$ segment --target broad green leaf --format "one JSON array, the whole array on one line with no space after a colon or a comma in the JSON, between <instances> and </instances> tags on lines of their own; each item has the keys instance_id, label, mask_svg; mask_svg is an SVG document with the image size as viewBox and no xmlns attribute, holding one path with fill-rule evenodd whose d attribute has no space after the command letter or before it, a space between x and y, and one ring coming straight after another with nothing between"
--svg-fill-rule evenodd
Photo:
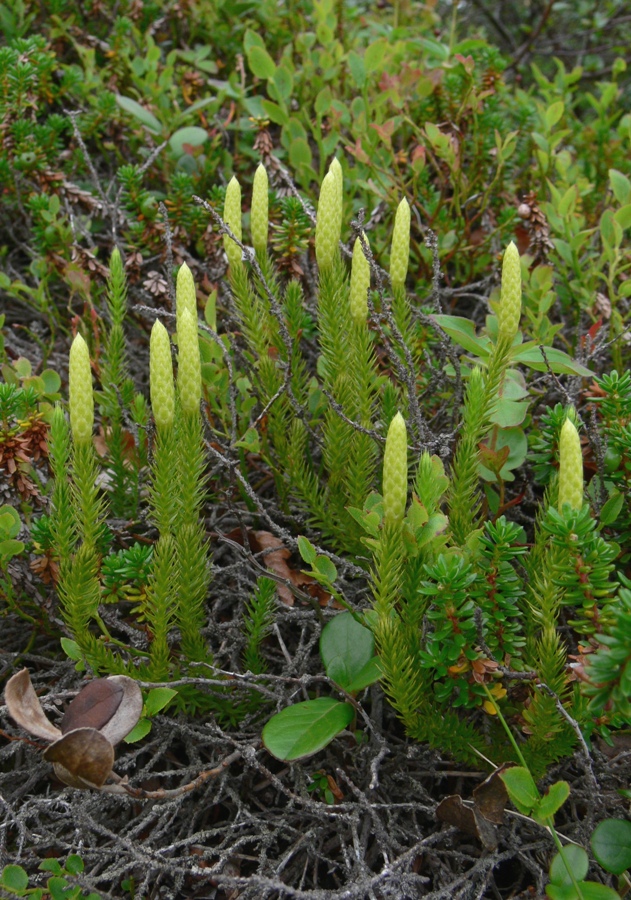
<instances>
[{"instance_id":1,"label":"broad green leaf","mask_svg":"<svg viewBox=\"0 0 631 900\"><path fill-rule=\"evenodd\" d=\"M320 651L326 672L328 677L347 690L374 655L374 637L371 631L357 622L349 611L337 615L324 627L320 640Z\"/></svg>"},{"instance_id":2,"label":"broad green leaf","mask_svg":"<svg viewBox=\"0 0 631 900\"><path fill-rule=\"evenodd\" d=\"M314 754L326 746L351 723L354 716L354 709L350 704L341 702L331 698L319 698L291 706L271 718L264 728L262 734L263 744L270 753L279 760L290 761L305 758Z\"/></svg>"},{"instance_id":3,"label":"broad green leaf","mask_svg":"<svg viewBox=\"0 0 631 900\"><path fill-rule=\"evenodd\" d=\"M47 395L55 394L60 390L61 384L61 379L58 373L51 369L45 369L40 376L44 384L44 390Z\"/></svg>"},{"instance_id":4,"label":"broad green leaf","mask_svg":"<svg viewBox=\"0 0 631 900\"><path fill-rule=\"evenodd\" d=\"M18 376L22 379L27 377L31 375L32 367L31 363L26 357L20 357L13 363L13 367Z\"/></svg>"},{"instance_id":5,"label":"broad green leaf","mask_svg":"<svg viewBox=\"0 0 631 900\"><path fill-rule=\"evenodd\" d=\"M321 118L327 115L331 109L332 95L331 88L327 85L317 94L314 105L315 113Z\"/></svg>"},{"instance_id":6,"label":"broad green leaf","mask_svg":"<svg viewBox=\"0 0 631 900\"><path fill-rule=\"evenodd\" d=\"M356 86L361 89L363 88L366 82L366 72L363 58L353 51L350 51L348 55L348 64L351 76Z\"/></svg>"},{"instance_id":7,"label":"broad green leaf","mask_svg":"<svg viewBox=\"0 0 631 900\"><path fill-rule=\"evenodd\" d=\"M313 565L313 572L318 574L329 583L333 583L337 578L337 570L333 562L327 557L322 555L318 555Z\"/></svg>"},{"instance_id":8,"label":"broad green leaf","mask_svg":"<svg viewBox=\"0 0 631 900\"><path fill-rule=\"evenodd\" d=\"M175 155L179 157L186 152L185 145L189 145L195 147L200 146L209 138L206 129L198 126L188 126L179 129L170 137L169 144Z\"/></svg>"},{"instance_id":9,"label":"broad green leaf","mask_svg":"<svg viewBox=\"0 0 631 900\"><path fill-rule=\"evenodd\" d=\"M0 535L5 535L10 538L15 538L21 529L21 522L20 517L15 508L7 504L0 507Z\"/></svg>"},{"instance_id":10,"label":"broad green leaf","mask_svg":"<svg viewBox=\"0 0 631 900\"><path fill-rule=\"evenodd\" d=\"M607 819L600 823L593 832L591 839L592 850L596 859L602 867L613 874L620 875L631 867L631 822L620 819Z\"/></svg>"},{"instance_id":11,"label":"broad green leaf","mask_svg":"<svg viewBox=\"0 0 631 900\"><path fill-rule=\"evenodd\" d=\"M540 799L540 795L535 783L528 769L521 767L512 767L499 774L505 785L511 800L520 812L528 816L532 810L538 803Z\"/></svg>"},{"instance_id":12,"label":"broad green leaf","mask_svg":"<svg viewBox=\"0 0 631 900\"><path fill-rule=\"evenodd\" d=\"M25 544L21 541L10 539L0 541L0 559L6 562L19 554L23 551Z\"/></svg>"},{"instance_id":13,"label":"broad green leaf","mask_svg":"<svg viewBox=\"0 0 631 900\"><path fill-rule=\"evenodd\" d=\"M262 108L269 119L276 124L283 126L287 124L289 120L289 117L286 111L281 108L278 104L264 98L261 101Z\"/></svg>"},{"instance_id":14,"label":"broad green leaf","mask_svg":"<svg viewBox=\"0 0 631 900\"><path fill-rule=\"evenodd\" d=\"M264 40L258 33L251 29L247 29L244 36L243 44L246 55L250 52L253 47L265 48Z\"/></svg>"},{"instance_id":15,"label":"broad green leaf","mask_svg":"<svg viewBox=\"0 0 631 900\"><path fill-rule=\"evenodd\" d=\"M563 855L557 853L553 858L550 869L550 878L553 883L560 885L571 885L572 883L568 870L568 867L578 881L582 880L586 876L589 865L589 860L586 851L581 847L575 844L569 844L563 848Z\"/></svg>"},{"instance_id":16,"label":"broad green leaf","mask_svg":"<svg viewBox=\"0 0 631 900\"><path fill-rule=\"evenodd\" d=\"M489 355L491 342L489 338L485 336L477 337L475 330L475 326L473 322L467 318L437 314L430 317L460 346L464 349L485 358Z\"/></svg>"},{"instance_id":17,"label":"broad green leaf","mask_svg":"<svg viewBox=\"0 0 631 900\"><path fill-rule=\"evenodd\" d=\"M491 422L501 427L506 428L515 427L522 424L527 414L529 402L510 400L502 397L497 403L493 413L490 417Z\"/></svg>"},{"instance_id":18,"label":"broad green leaf","mask_svg":"<svg viewBox=\"0 0 631 900\"><path fill-rule=\"evenodd\" d=\"M537 821L544 823L549 819L553 817L565 802L570 794L569 784L564 781L560 781L551 785L548 791L541 799L538 805L533 811L533 817Z\"/></svg>"},{"instance_id":19,"label":"broad green leaf","mask_svg":"<svg viewBox=\"0 0 631 900\"><path fill-rule=\"evenodd\" d=\"M418 42L428 54L442 62L444 62L450 57L450 49L449 45L445 44L431 38L421 38Z\"/></svg>"},{"instance_id":20,"label":"broad green leaf","mask_svg":"<svg viewBox=\"0 0 631 900\"><path fill-rule=\"evenodd\" d=\"M546 111L545 118L547 129L550 130L559 122L564 112L564 102L559 100L551 104Z\"/></svg>"},{"instance_id":21,"label":"broad green leaf","mask_svg":"<svg viewBox=\"0 0 631 900\"><path fill-rule=\"evenodd\" d=\"M612 191L616 199L621 206L626 205L631 199L631 182L628 177L621 172L613 168L609 170L609 180Z\"/></svg>"},{"instance_id":22,"label":"broad green leaf","mask_svg":"<svg viewBox=\"0 0 631 900\"><path fill-rule=\"evenodd\" d=\"M303 536L299 536L297 540L298 550L303 561L312 566L317 557L317 551L311 542Z\"/></svg>"},{"instance_id":23,"label":"broad green leaf","mask_svg":"<svg viewBox=\"0 0 631 900\"><path fill-rule=\"evenodd\" d=\"M137 102L131 98L120 95L116 95L116 101L121 108L136 118L151 131L159 135L162 131L162 126L156 117Z\"/></svg>"},{"instance_id":24,"label":"broad green leaf","mask_svg":"<svg viewBox=\"0 0 631 900\"><path fill-rule=\"evenodd\" d=\"M254 46L250 48L247 54L248 63L251 70L256 77L266 80L273 78L276 71L276 64L270 55L264 47Z\"/></svg>"},{"instance_id":25,"label":"broad green leaf","mask_svg":"<svg viewBox=\"0 0 631 900\"><path fill-rule=\"evenodd\" d=\"M82 873L84 870L84 862L81 856L77 854L70 854L65 863L65 868L68 873L75 875Z\"/></svg>"},{"instance_id":26,"label":"broad green leaf","mask_svg":"<svg viewBox=\"0 0 631 900\"><path fill-rule=\"evenodd\" d=\"M382 671L379 662L379 658L375 656L369 660L350 685L346 689L348 693L355 694L372 684L377 682L382 676Z\"/></svg>"},{"instance_id":27,"label":"broad green leaf","mask_svg":"<svg viewBox=\"0 0 631 900\"><path fill-rule=\"evenodd\" d=\"M284 101L288 101L291 96L293 89L293 76L289 70L283 66L278 66L273 77L273 83L280 97Z\"/></svg>"},{"instance_id":28,"label":"broad green leaf","mask_svg":"<svg viewBox=\"0 0 631 900\"><path fill-rule=\"evenodd\" d=\"M69 638L61 637L60 642L63 650L70 659L80 662L83 660L83 655L77 642Z\"/></svg>"},{"instance_id":29,"label":"broad green leaf","mask_svg":"<svg viewBox=\"0 0 631 900\"><path fill-rule=\"evenodd\" d=\"M15 891L24 891L28 886L28 876L25 870L20 865L8 865L3 868L0 884Z\"/></svg>"},{"instance_id":30,"label":"broad green leaf","mask_svg":"<svg viewBox=\"0 0 631 900\"><path fill-rule=\"evenodd\" d=\"M631 228L631 204L627 204L616 211L614 215L614 223L616 223L623 229Z\"/></svg>"},{"instance_id":31,"label":"broad green leaf","mask_svg":"<svg viewBox=\"0 0 631 900\"><path fill-rule=\"evenodd\" d=\"M161 687L150 690L145 701L145 708L146 714L150 717L155 715L167 706L170 701L178 692L171 688Z\"/></svg>"},{"instance_id":32,"label":"broad green leaf","mask_svg":"<svg viewBox=\"0 0 631 900\"><path fill-rule=\"evenodd\" d=\"M57 875L61 875L63 870L61 864L57 858L51 857L53 858L46 858L39 864L38 869L41 871L47 871Z\"/></svg>"},{"instance_id":33,"label":"broad green leaf","mask_svg":"<svg viewBox=\"0 0 631 900\"><path fill-rule=\"evenodd\" d=\"M364 65L366 74L370 74L381 67L384 55L387 48L387 42L384 38L380 38L367 47L364 56Z\"/></svg>"},{"instance_id":34,"label":"broad green leaf","mask_svg":"<svg viewBox=\"0 0 631 900\"><path fill-rule=\"evenodd\" d=\"M622 509L624 502L624 495L615 488L608 499L603 506L600 512L600 523L605 526L612 525L617 519Z\"/></svg>"},{"instance_id":35,"label":"broad green leaf","mask_svg":"<svg viewBox=\"0 0 631 900\"><path fill-rule=\"evenodd\" d=\"M571 185L563 196L558 206L558 214L565 217L569 214L573 213L578 197L578 191L576 185Z\"/></svg>"},{"instance_id":36,"label":"broad green leaf","mask_svg":"<svg viewBox=\"0 0 631 900\"><path fill-rule=\"evenodd\" d=\"M307 134L304 125L298 117L294 116L288 118L287 127L283 129L283 134L288 143L286 146L296 139L300 139L307 140Z\"/></svg>"},{"instance_id":37,"label":"broad green leaf","mask_svg":"<svg viewBox=\"0 0 631 900\"><path fill-rule=\"evenodd\" d=\"M132 730L124 739L125 743L131 744L139 741L148 735L151 730L152 724L148 718L141 718Z\"/></svg>"},{"instance_id":38,"label":"broad green leaf","mask_svg":"<svg viewBox=\"0 0 631 900\"><path fill-rule=\"evenodd\" d=\"M557 374L563 374L578 375L582 377L593 377L593 372L564 352L555 348L544 347L546 358L552 371ZM548 367L545 362L538 344L534 342L529 342L514 350L512 356L512 362L523 364L537 371L548 371Z\"/></svg>"},{"instance_id":39,"label":"broad green leaf","mask_svg":"<svg viewBox=\"0 0 631 900\"><path fill-rule=\"evenodd\" d=\"M310 168L312 164L312 153L309 144L305 138L299 137L291 141L289 148L289 159L293 168L298 169L302 167Z\"/></svg>"}]
</instances>

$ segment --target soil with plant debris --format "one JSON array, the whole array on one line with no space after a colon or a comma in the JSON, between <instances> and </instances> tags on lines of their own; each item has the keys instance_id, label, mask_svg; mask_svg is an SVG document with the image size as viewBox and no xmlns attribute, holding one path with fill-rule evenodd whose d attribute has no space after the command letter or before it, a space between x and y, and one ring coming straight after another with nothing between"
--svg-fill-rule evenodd
<instances>
[{"instance_id":1,"label":"soil with plant debris","mask_svg":"<svg viewBox=\"0 0 631 900\"><path fill-rule=\"evenodd\" d=\"M252 716L233 728L210 719L158 715L149 736L135 745L119 745L115 769L134 788L157 794L192 783L200 774L219 769L194 789L175 797L142 799L71 789L55 781L51 766L41 758L42 743L24 736L3 710L0 787L3 827L0 831L0 859L21 864L32 875L31 886L45 884L48 873L37 871L42 860L78 852L86 864L83 873L68 880L105 898L143 897L272 900L276 898L358 899L543 897L555 844L545 829L508 808L500 825L471 814L473 791L489 776L490 765L468 772L426 747L405 739L378 685L361 696L360 740L346 732L313 758L289 765L276 761L261 747L260 729L271 712L306 698L307 691L336 696L336 687L323 676L318 650L320 619L331 615L297 599L292 607L281 603L276 628L265 647L271 674L239 677L237 662L242 641L238 612L257 572L255 559L232 539L223 542L218 536L229 532L219 514L208 525L215 538L211 629L207 632L220 671L202 674L194 681L202 691L216 691L226 677L233 679L235 694L258 689L265 698L265 715ZM628 786L631 773L631 748L620 736L614 748L592 747L589 759L580 753L551 769L543 787L561 778L569 782L572 794L556 818L559 833L587 847L593 827L604 817L624 817L626 804L616 791ZM7 615L2 625L2 680L27 665L46 713L53 722L85 681L69 660L60 659L58 636L46 637L17 616ZM23 562L11 571L17 586L48 609L49 621L55 622L55 606ZM316 772L325 775L335 802L329 803L312 786ZM361 605L363 586L347 575L342 586ZM502 764L489 745L488 755L493 764ZM457 801L443 801L458 794L468 811ZM598 881L604 874L597 869L589 875Z\"/></svg>"}]
</instances>

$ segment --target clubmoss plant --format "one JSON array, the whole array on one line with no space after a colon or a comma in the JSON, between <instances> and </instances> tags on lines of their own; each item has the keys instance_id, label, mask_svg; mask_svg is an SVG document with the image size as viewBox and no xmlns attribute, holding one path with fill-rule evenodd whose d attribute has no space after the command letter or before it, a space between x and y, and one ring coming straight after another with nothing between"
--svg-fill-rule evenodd
<instances>
[{"instance_id":1,"label":"clubmoss plant","mask_svg":"<svg viewBox=\"0 0 631 900\"><path fill-rule=\"evenodd\" d=\"M189 269L183 265L177 279L178 365L177 391L174 384L169 335L158 320L153 326L150 345L150 384L156 434L149 476L149 517L158 529L158 538L147 563L148 573L141 593L121 587L122 602L133 602L133 614L146 623L150 640L129 645L116 638L104 624L99 609L109 588L111 566L101 564L107 543L104 528L105 501L97 486L98 466L92 440L93 416L92 379L87 345L79 334L73 343L70 362L70 414L72 443L61 408L56 409L53 418L51 457L55 479L51 518L51 529L60 566L59 590L64 618L74 641L72 652L98 672L123 673L149 680L164 680L184 670L192 662L212 662L204 632L207 620L206 603L211 574L202 512L205 498L206 464L201 415L201 368L195 304L195 286ZM71 473L70 490L67 484L68 467Z\"/></svg>"},{"instance_id":2,"label":"clubmoss plant","mask_svg":"<svg viewBox=\"0 0 631 900\"><path fill-rule=\"evenodd\" d=\"M478 450L480 443L492 426L491 417L496 407L498 395L510 363L510 351L518 329L521 310L521 273L519 255L515 246L512 242L504 253L502 272L502 290L498 313L498 337L491 350L486 371L474 368L469 381L465 402L461 437L457 447L453 465L450 495L450 525L456 543L462 546L471 538L477 526L480 508L478 460Z\"/></svg>"},{"instance_id":3,"label":"clubmoss plant","mask_svg":"<svg viewBox=\"0 0 631 900\"><path fill-rule=\"evenodd\" d=\"M253 254L226 239L231 297L239 332L222 340L224 390L210 395L211 381L202 377L195 288L190 270L182 265L177 280L177 380L174 386L169 333L157 322L152 331L150 370L155 439L149 472L147 517L158 532L146 580L137 592L117 588L118 602L134 604L128 617L143 621L145 640L126 643L100 620L103 509L81 479L80 447L91 447L89 415L76 413L78 444L69 450L64 416L55 413L52 459L56 477L69 464L73 473L69 498L56 486L53 528L60 549L64 616L83 657L93 668L163 680L212 660L207 644L207 601L211 577L204 523L207 470L202 424L202 395L224 455L234 453L234 475L250 510L266 514L249 482L253 458L261 457L287 513L299 516L335 554L347 553L370 576L373 601L372 627L384 689L409 734L468 762L497 751L498 761L515 755L497 725L497 708L509 712L521 730L520 751L536 773L572 749L577 736L560 707L587 730L594 726L566 664L585 638L597 640L617 627L617 545L601 531L615 520L616 487L597 520L583 495L581 451L572 410L556 411L537 449L549 483L531 534L509 517L510 502L490 510L480 492L481 476L489 460L505 400L519 380L515 367L522 361L538 366L538 348L521 344L521 262L514 244L503 255L501 299L482 339L447 315L433 318L479 355L472 367L462 366L467 386L451 465L420 444L432 436L421 417L434 401L416 396L419 374L418 323L405 292L411 214L406 201L399 204L391 253L391 296L384 289L364 233L356 238L350 267L339 251L343 207L341 166L334 160L322 183L315 235L318 278L312 303L305 303L301 286L268 252L267 177L259 168L251 206ZM245 659L249 668L262 670L261 642L271 622L273 590L265 581L247 608ZM241 238L241 190L234 179L228 187L223 221ZM555 370L582 375L586 370L561 351L549 352ZM71 387L74 397L88 396L85 375ZM602 410L620 428L622 414L609 408ZM438 372L442 391L449 391L449 374ZM78 343L76 354L86 372L86 354ZM185 704L213 703L187 694ZM380 458L383 462L380 495L377 491Z\"/></svg>"},{"instance_id":4,"label":"clubmoss plant","mask_svg":"<svg viewBox=\"0 0 631 900\"><path fill-rule=\"evenodd\" d=\"M226 192L223 217L225 224L229 227L236 238L241 241L242 235L241 186L234 175L227 187ZM228 258L230 269L234 272L241 267L242 251L227 233L224 237L224 249Z\"/></svg>"},{"instance_id":5,"label":"clubmoss plant","mask_svg":"<svg viewBox=\"0 0 631 900\"><path fill-rule=\"evenodd\" d=\"M350 285L350 301L351 315L355 323L360 324L365 323L368 315L367 293L370 287L370 266L366 259L360 238L357 238L354 245L352 263Z\"/></svg>"},{"instance_id":6,"label":"clubmoss plant","mask_svg":"<svg viewBox=\"0 0 631 900\"><path fill-rule=\"evenodd\" d=\"M315 248L318 266L321 273L327 272L332 268L339 253L338 247L341 235L342 220L341 193L339 189L339 175L330 169L322 182L318 204L318 214L316 222Z\"/></svg>"},{"instance_id":7,"label":"clubmoss plant","mask_svg":"<svg viewBox=\"0 0 631 900\"><path fill-rule=\"evenodd\" d=\"M267 251L269 222L269 179L265 168L261 163L255 171L250 218L250 226L253 246L258 256L265 256Z\"/></svg>"}]
</instances>

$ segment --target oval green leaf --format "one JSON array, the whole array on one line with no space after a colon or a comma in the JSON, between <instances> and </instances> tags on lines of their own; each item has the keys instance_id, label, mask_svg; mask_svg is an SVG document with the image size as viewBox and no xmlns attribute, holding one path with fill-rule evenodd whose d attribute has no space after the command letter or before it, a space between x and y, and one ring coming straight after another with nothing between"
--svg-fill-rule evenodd
<instances>
[{"instance_id":1,"label":"oval green leaf","mask_svg":"<svg viewBox=\"0 0 631 900\"><path fill-rule=\"evenodd\" d=\"M28 886L28 876L25 870L20 865L6 865L2 871L1 879L0 883L7 888L17 892L25 891Z\"/></svg>"},{"instance_id":2,"label":"oval green leaf","mask_svg":"<svg viewBox=\"0 0 631 900\"><path fill-rule=\"evenodd\" d=\"M145 709L146 713L150 718L166 707L171 700L178 693L175 689L163 687L159 687L151 690L147 696L145 703Z\"/></svg>"},{"instance_id":3,"label":"oval green leaf","mask_svg":"<svg viewBox=\"0 0 631 900\"><path fill-rule=\"evenodd\" d=\"M354 709L350 704L341 702L331 698L319 698L289 707L271 718L264 728L262 734L263 744L272 755L281 761L291 761L308 757L316 753L327 745L350 724L354 715Z\"/></svg>"},{"instance_id":4,"label":"oval green leaf","mask_svg":"<svg viewBox=\"0 0 631 900\"><path fill-rule=\"evenodd\" d=\"M120 95L116 95L116 102L122 109L136 118L151 131L159 135L162 130L162 126L155 116L136 101L131 98Z\"/></svg>"},{"instance_id":5,"label":"oval green leaf","mask_svg":"<svg viewBox=\"0 0 631 900\"><path fill-rule=\"evenodd\" d=\"M557 853L553 858L550 869L550 878L552 882L558 885L571 885L572 881L568 870L568 866L576 880L582 880L587 873L589 864L587 853L582 847L574 844L569 844L563 848L563 855Z\"/></svg>"},{"instance_id":6,"label":"oval green leaf","mask_svg":"<svg viewBox=\"0 0 631 900\"><path fill-rule=\"evenodd\" d=\"M461 317L438 314L430 316L449 336L452 340L469 352L472 352L484 358L489 355L490 347L490 340L487 336L477 337L475 331L475 325L471 320Z\"/></svg>"},{"instance_id":7,"label":"oval green leaf","mask_svg":"<svg viewBox=\"0 0 631 900\"><path fill-rule=\"evenodd\" d=\"M208 136L206 129L199 126L189 126L178 129L170 138L169 145L176 156L181 156L186 152L185 145L189 145L193 147L201 146L207 140Z\"/></svg>"},{"instance_id":8,"label":"oval green leaf","mask_svg":"<svg viewBox=\"0 0 631 900\"><path fill-rule=\"evenodd\" d=\"M560 781L551 785L547 793L543 796L538 805L533 812L533 818L544 825L548 819L552 818L565 802L570 794L569 784L564 781Z\"/></svg>"},{"instance_id":9,"label":"oval green leaf","mask_svg":"<svg viewBox=\"0 0 631 900\"><path fill-rule=\"evenodd\" d=\"M550 368L555 374L562 374L579 375L583 377L593 377L593 372L572 358L564 352L554 348L546 347L545 352L546 358ZM534 342L529 342L520 347L517 351L512 353L512 362L524 364L536 371L548 372L548 366L542 355L539 345Z\"/></svg>"},{"instance_id":10,"label":"oval green leaf","mask_svg":"<svg viewBox=\"0 0 631 900\"><path fill-rule=\"evenodd\" d=\"M348 611L335 616L324 628L320 640L320 651L327 675L345 690L349 688L374 655L374 637L371 631L357 622Z\"/></svg>"},{"instance_id":11,"label":"oval green leaf","mask_svg":"<svg viewBox=\"0 0 631 900\"><path fill-rule=\"evenodd\" d=\"M612 525L617 519L622 509L624 502L624 495L620 492L614 489L609 498L602 507L600 514L600 521L602 525L607 526Z\"/></svg>"},{"instance_id":12,"label":"oval green leaf","mask_svg":"<svg viewBox=\"0 0 631 900\"><path fill-rule=\"evenodd\" d=\"M312 164L312 152L306 139L299 137L292 139L289 148L289 159L293 168L298 169L302 167L310 168Z\"/></svg>"},{"instance_id":13,"label":"oval green leaf","mask_svg":"<svg viewBox=\"0 0 631 900\"><path fill-rule=\"evenodd\" d=\"M252 46L247 54L248 62L250 69L256 77L266 80L273 78L276 71L276 65L270 55L264 47L256 46Z\"/></svg>"},{"instance_id":14,"label":"oval green leaf","mask_svg":"<svg viewBox=\"0 0 631 900\"><path fill-rule=\"evenodd\" d=\"M599 864L608 871L618 876L631 867L631 822L618 819L607 819L599 824L594 831L591 838L591 844L594 855Z\"/></svg>"},{"instance_id":15,"label":"oval green leaf","mask_svg":"<svg viewBox=\"0 0 631 900\"><path fill-rule=\"evenodd\" d=\"M148 735L151 730L152 724L150 720L146 718L141 718L129 734L124 739L124 743L130 744L138 742Z\"/></svg>"}]
</instances>

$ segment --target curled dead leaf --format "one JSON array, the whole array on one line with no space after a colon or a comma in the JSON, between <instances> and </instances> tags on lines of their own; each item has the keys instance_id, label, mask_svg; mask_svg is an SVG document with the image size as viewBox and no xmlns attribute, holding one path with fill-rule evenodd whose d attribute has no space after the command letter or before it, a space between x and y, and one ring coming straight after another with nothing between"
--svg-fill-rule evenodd
<instances>
[{"instance_id":1,"label":"curled dead leaf","mask_svg":"<svg viewBox=\"0 0 631 900\"><path fill-rule=\"evenodd\" d=\"M49 721L44 712L32 685L29 670L24 668L9 679L5 688L5 700L9 713L19 726L34 736L50 741L54 741L61 737L62 732Z\"/></svg>"},{"instance_id":2,"label":"curled dead leaf","mask_svg":"<svg viewBox=\"0 0 631 900\"><path fill-rule=\"evenodd\" d=\"M134 680L126 676L114 676L95 680L86 685L70 703L61 721L61 728L56 727L47 719L32 685L29 671L25 668L9 679L5 688L5 699L10 715L25 730L39 738L52 742L44 752L44 758L52 762L58 778L65 783L76 788L110 789L107 780L119 782L119 777L112 771L114 760L114 748L135 726L142 712L143 703L141 690Z\"/></svg>"},{"instance_id":3,"label":"curled dead leaf","mask_svg":"<svg viewBox=\"0 0 631 900\"><path fill-rule=\"evenodd\" d=\"M44 750L44 758L53 763L56 775L64 783L77 788L101 788L105 783L112 772L114 761L114 750L112 744L98 730L88 727L81 727L67 733Z\"/></svg>"}]
</instances>

